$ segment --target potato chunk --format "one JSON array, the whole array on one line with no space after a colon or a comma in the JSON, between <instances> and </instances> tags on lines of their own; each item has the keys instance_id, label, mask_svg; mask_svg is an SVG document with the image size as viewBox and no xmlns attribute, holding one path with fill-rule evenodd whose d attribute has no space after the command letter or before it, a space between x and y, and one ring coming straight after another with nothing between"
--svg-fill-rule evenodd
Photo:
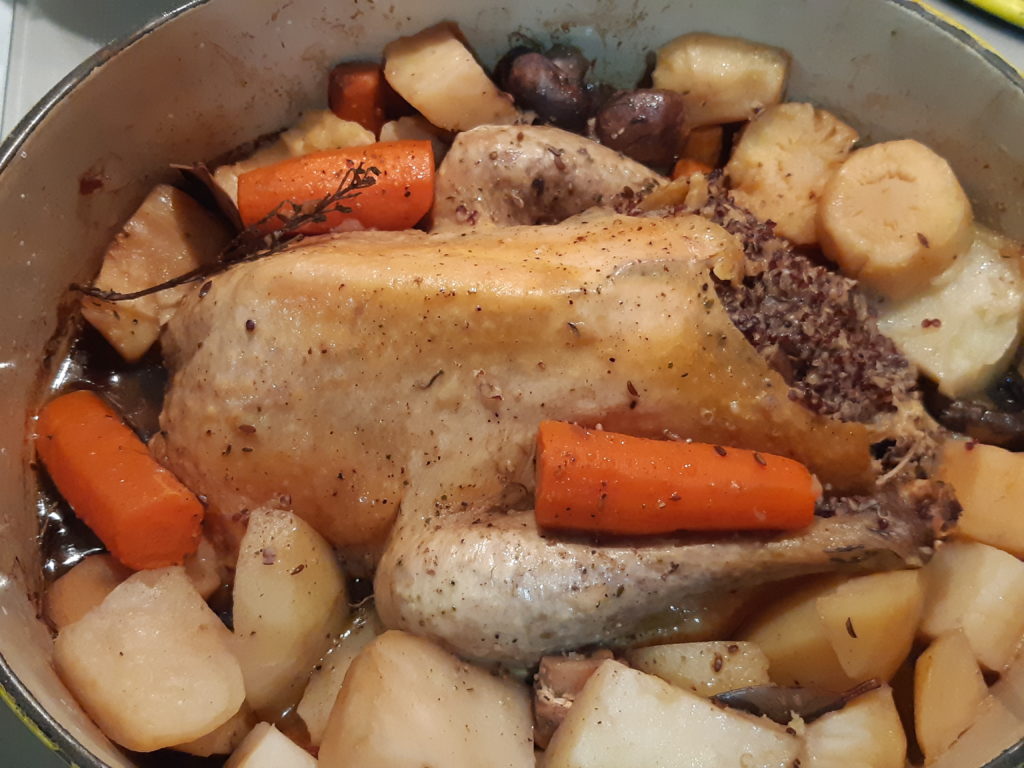
<instances>
[{"instance_id":1,"label":"potato chunk","mask_svg":"<svg viewBox=\"0 0 1024 768\"><path fill-rule=\"evenodd\" d=\"M781 101L787 79L790 61L789 55L781 49L734 38L693 32L674 39L658 50L653 77L653 87L680 92L684 97L686 126L692 127L748 120L761 109Z\"/></svg>"},{"instance_id":2,"label":"potato chunk","mask_svg":"<svg viewBox=\"0 0 1024 768\"><path fill-rule=\"evenodd\" d=\"M887 685L861 696L840 710L824 715L806 728L804 750L799 763L802 768L902 768L906 765L906 736L893 700L892 691Z\"/></svg>"},{"instance_id":3,"label":"potato chunk","mask_svg":"<svg viewBox=\"0 0 1024 768\"><path fill-rule=\"evenodd\" d=\"M921 624L922 633L932 639L952 629L961 628L976 657L983 667L999 672L1007 666L1019 648L1024 632L1024 562L998 549L976 542L952 541L943 545L923 571L926 588L925 606Z\"/></svg>"},{"instance_id":4,"label":"potato chunk","mask_svg":"<svg viewBox=\"0 0 1024 768\"><path fill-rule=\"evenodd\" d=\"M240 666L229 649L230 633L197 593L181 566L136 573L114 589L98 607L60 632L54 645L54 659L58 672L81 705L110 739L132 750L146 752L193 740L217 728L240 710L245 694Z\"/></svg>"},{"instance_id":5,"label":"potato chunk","mask_svg":"<svg viewBox=\"0 0 1024 768\"><path fill-rule=\"evenodd\" d=\"M971 724L977 717L980 705L988 693L983 677L970 646L960 630L952 630L939 637L917 660L915 668L914 695L914 721L917 740L927 761L931 762L947 749Z\"/></svg>"},{"instance_id":6,"label":"potato chunk","mask_svg":"<svg viewBox=\"0 0 1024 768\"><path fill-rule=\"evenodd\" d=\"M952 486L963 509L957 524L957 534L1006 551L1019 558L1024 556L1024 478L1024 454L1016 453L994 446L959 440L950 440L943 446L939 477Z\"/></svg>"},{"instance_id":7,"label":"potato chunk","mask_svg":"<svg viewBox=\"0 0 1024 768\"><path fill-rule=\"evenodd\" d=\"M264 722L256 725L225 764L225 768L316 768L317 760L270 724Z\"/></svg>"},{"instance_id":8,"label":"potato chunk","mask_svg":"<svg viewBox=\"0 0 1024 768\"><path fill-rule=\"evenodd\" d=\"M50 585L45 594L44 613L51 624L58 630L77 621L102 602L110 592L132 574L131 570L116 561L111 555L97 554L85 558Z\"/></svg>"},{"instance_id":9,"label":"potato chunk","mask_svg":"<svg viewBox=\"0 0 1024 768\"><path fill-rule=\"evenodd\" d=\"M348 618L347 593L343 574L331 547L312 527L289 511L260 508L251 513L247 530L241 542L233 590L234 648L244 673L247 700L256 712L276 712L298 700L306 680Z\"/></svg>"},{"instance_id":10,"label":"potato chunk","mask_svg":"<svg viewBox=\"0 0 1024 768\"><path fill-rule=\"evenodd\" d=\"M463 41L456 25L444 21L409 37L400 38L386 45L384 71L388 83L434 125L447 130L463 131L482 125L515 123L520 118L511 97L499 90L476 60Z\"/></svg>"},{"instance_id":11,"label":"potato chunk","mask_svg":"<svg viewBox=\"0 0 1024 768\"><path fill-rule=\"evenodd\" d=\"M967 395L985 388L1004 369L1020 340L1022 314L1024 310L1024 278L1021 273L1021 247L976 224L968 249L947 269L922 290L903 300L882 302L879 309L879 327L921 371L937 382L940 391L952 397Z\"/></svg>"},{"instance_id":12,"label":"potato chunk","mask_svg":"<svg viewBox=\"0 0 1024 768\"><path fill-rule=\"evenodd\" d=\"M201 757L208 757L214 755L226 755L232 753L255 726L257 722L254 714L248 706L243 704L242 708L232 717L216 729L192 741L174 746L174 750Z\"/></svg>"},{"instance_id":13,"label":"potato chunk","mask_svg":"<svg viewBox=\"0 0 1024 768\"><path fill-rule=\"evenodd\" d=\"M544 768L646 768L657 765L663 768L742 768L776 766L790 768L800 749L800 741L776 723L717 706L694 693L669 684L659 678L627 667L615 661L605 661L589 680L554 736L541 763Z\"/></svg>"},{"instance_id":14,"label":"potato chunk","mask_svg":"<svg viewBox=\"0 0 1024 768\"><path fill-rule=\"evenodd\" d=\"M322 768L421 768L428 765L449 768L532 768L534 764L531 711L526 686L492 676L489 672L466 663L427 640L398 631L388 631L365 648L353 661L329 720L319 752L319 763Z\"/></svg>"},{"instance_id":15,"label":"potato chunk","mask_svg":"<svg viewBox=\"0 0 1024 768\"><path fill-rule=\"evenodd\" d=\"M371 607L353 615L351 622L311 676L296 711L306 725L312 745L319 746L331 712L348 670L353 660L383 629L375 610Z\"/></svg>"},{"instance_id":16,"label":"potato chunk","mask_svg":"<svg viewBox=\"0 0 1024 768\"><path fill-rule=\"evenodd\" d=\"M706 697L725 691L746 687L769 684L767 656L754 644L749 642L713 641L698 643L684 643L655 646L630 650L625 655L626 659L634 668L659 677L667 682Z\"/></svg>"},{"instance_id":17,"label":"potato chunk","mask_svg":"<svg viewBox=\"0 0 1024 768\"><path fill-rule=\"evenodd\" d=\"M734 200L761 218L774 221L778 233L799 246L817 243L817 220L818 201L828 180L844 161L858 137L857 132L830 113L806 103L786 103L769 107L753 119L745 129L726 167L732 186Z\"/></svg>"},{"instance_id":18,"label":"potato chunk","mask_svg":"<svg viewBox=\"0 0 1024 768\"><path fill-rule=\"evenodd\" d=\"M161 184L153 189L108 247L94 287L125 293L145 289L187 272L211 261L230 238L227 229L221 221L187 194L169 185ZM87 296L82 297L82 314L127 361L137 361L158 338L162 327L174 313L190 287L182 286L132 300L114 303Z\"/></svg>"},{"instance_id":19,"label":"potato chunk","mask_svg":"<svg viewBox=\"0 0 1024 768\"><path fill-rule=\"evenodd\" d=\"M918 571L896 571L868 575L848 580L817 600L818 614L843 669L852 680L859 681L875 678L890 680L911 649L923 605L923 590Z\"/></svg>"}]
</instances>

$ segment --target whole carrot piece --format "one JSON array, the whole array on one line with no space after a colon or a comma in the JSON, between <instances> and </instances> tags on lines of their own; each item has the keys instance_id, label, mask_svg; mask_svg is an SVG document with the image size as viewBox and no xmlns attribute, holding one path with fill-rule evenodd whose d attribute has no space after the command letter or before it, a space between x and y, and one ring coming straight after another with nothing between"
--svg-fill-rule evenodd
<instances>
[{"instance_id":1,"label":"whole carrot piece","mask_svg":"<svg viewBox=\"0 0 1024 768\"><path fill-rule=\"evenodd\" d=\"M60 396L49 402L39 414L36 449L57 488L81 519L91 528L118 561L133 569L158 568L179 563L198 546L204 509L199 500L151 456L144 444L103 399L93 392L82 390Z\"/></svg>"},{"instance_id":2,"label":"whole carrot piece","mask_svg":"<svg viewBox=\"0 0 1024 768\"><path fill-rule=\"evenodd\" d=\"M584 428L563 422L544 421L538 432L535 514L540 527L620 535L649 535L685 531L784 530L802 528L811 523L821 487L805 466L788 458L716 445L646 439Z\"/></svg>"},{"instance_id":3,"label":"whole carrot piece","mask_svg":"<svg viewBox=\"0 0 1024 768\"><path fill-rule=\"evenodd\" d=\"M354 196L341 202L350 212L332 211L321 221L308 223L296 230L305 234L320 234L345 225L369 229L398 230L411 228L428 212L433 202L435 163L430 141L406 140L316 152L252 170L239 176L237 198L239 212L246 227L257 224L277 212L262 225L266 232L282 228L295 213L295 206L309 206L336 192L348 172L361 165L364 169L375 168L380 171L373 186L362 189Z\"/></svg>"},{"instance_id":4,"label":"whole carrot piece","mask_svg":"<svg viewBox=\"0 0 1024 768\"><path fill-rule=\"evenodd\" d=\"M385 118L385 111L388 87L380 64L372 62L349 62L338 65L330 72L328 82L328 103L332 112L339 118L357 122L378 137Z\"/></svg>"}]
</instances>

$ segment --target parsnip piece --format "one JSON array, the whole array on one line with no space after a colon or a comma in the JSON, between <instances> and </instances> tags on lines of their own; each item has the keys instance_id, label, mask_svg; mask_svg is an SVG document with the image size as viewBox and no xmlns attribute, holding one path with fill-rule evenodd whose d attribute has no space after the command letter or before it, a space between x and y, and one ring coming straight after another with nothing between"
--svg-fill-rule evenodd
<instances>
[{"instance_id":1,"label":"parsnip piece","mask_svg":"<svg viewBox=\"0 0 1024 768\"><path fill-rule=\"evenodd\" d=\"M145 752L193 740L218 728L241 708L245 694L241 670L229 648L230 633L201 598L180 566L136 573L114 589L98 607L60 632L54 645L54 659L58 672L81 705L110 739L130 749Z\"/></svg>"},{"instance_id":2,"label":"parsnip piece","mask_svg":"<svg viewBox=\"0 0 1024 768\"><path fill-rule=\"evenodd\" d=\"M893 700L892 691L887 685L859 697L840 710L825 715L807 726L804 749L799 765L803 768L902 768L906 765L906 736Z\"/></svg>"},{"instance_id":3,"label":"parsnip piece","mask_svg":"<svg viewBox=\"0 0 1024 768\"><path fill-rule=\"evenodd\" d=\"M443 132L418 115L403 116L403 117L384 123L381 129L380 141L421 140L426 140L431 142L436 163L440 164L447 152L449 143L442 138Z\"/></svg>"},{"instance_id":4,"label":"parsnip piece","mask_svg":"<svg viewBox=\"0 0 1024 768\"><path fill-rule=\"evenodd\" d=\"M989 694L982 675L969 644L961 631L957 629L947 632L934 641L915 663L914 718L916 738L928 763L933 761L949 747L976 719L982 701Z\"/></svg>"},{"instance_id":5,"label":"parsnip piece","mask_svg":"<svg viewBox=\"0 0 1024 768\"><path fill-rule=\"evenodd\" d=\"M821 198L818 213L818 235L824 253L836 263L844 274L859 280L880 294L893 299L906 297L921 291L970 246L973 216L969 201L948 163L925 145L913 140L901 140L876 144L853 152L827 182Z\"/></svg>"},{"instance_id":6,"label":"parsnip piece","mask_svg":"<svg viewBox=\"0 0 1024 768\"><path fill-rule=\"evenodd\" d=\"M669 684L659 678L627 667L615 661L606 661L590 679L552 739L541 763L544 768L643 768L656 765L662 768L783 766L790 768L800 749L800 741L777 724L736 711L718 707L703 697Z\"/></svg>"},{"instance_id":7,"label":"parsnip piece","mask_svg":"<svg viewBox=\"0 0 1024 768\"><path fill-rule=\"evenodd\" d=\"M415 35L397 39L384 48L384 72L389 85L433 124L443 129L461 131L488 124L511 124L517 122L519 115L510 97L497 88L463 42L457 26L447 21L423 30Z\"/></svg>"},{"instance_id":8,"label":"parsnip piece","mask_svg":"<svg viewBox=\"0 0 1024 768\"><path fill-rule=\"evenodd\" d=\"M1021 320L1024 313L1024 280L1021 273L1022 247L976 224L969 249L922 291L902 301L883 302L879 309L879 327L917 367L937 382L941 392L951 397L961 397L984 389L1003 371L1018 345L1021 335Z\"/></svg>"},{"instance_id":9,"label":"parsnip piece","mask_svg":"<svg viewBox=\"0 0 1024 768\"><path fill-rule=\"evenodd\" d=\"M184 565L187 574L202 597L208 600L225 582L227 577L226 568L223 558L208 537L204 535L200 539L196 551L185 558Z\"/></svg>"},{"instance_id":10,"label":"parsnip piece","mask_svg":"<svg viewBox=\"0 0 1024 768\"><path fill-rule=\"evenodd\" d=\"M817 611L832 646L845 673L856 682L874 678L889 681L911 650L923 604L923 588L918 571L896 571L873 574L850 579L817 599Z\"/></svg>"},{"instance_id":11,"label":"parsnip piece","mask_svg":"<svg viewBox=\"0 0 1024 768\"><path fill-rule=\"evenodd\" d=\"M428 765L449 768L532 768L534 764L530 702L525 685L494 677L485 670L466 663L427 640L398 631L386 632L365 648L353 661L330 717L319 752L319 764L324 768L421 768Z\"/></svg>"},{"instance_id":12,"label":"parsnip piece","mask_svg":"<svg viewBox=\"0 0 1024 768\"><path fill-rule=\"evenodd\" d=\"M950 440L942 447L939 477L952 486L963 509L957 524L957 534L1002 549L1019 558L1024 556L1024 478L1024 455L993 446L960 440Z\"/></svg>"},{"instance_id":13,"label":"parsnip piece","mask_svg":"<svg viewBox=\"0 0 1024 768\"><path fill-rule=\"evenodd\" d=\"M257 721L254 714L248 706L243 704L242 708L226 722L211 732L194 740L172 747L177 751L201 757L208 757L214 755L226 755L233 752L256 725Z\"/></svg>"},{"instance_id":14,"label":"parsnip piece","mask_svg":"<svg viewBox=\"0 0 1024 768\"><path fill-rule=\"evenodd\" d=\"M187 194L169 185L160 184L153 189L108 247L94 287L125 293L144 289L190 271L212 260L228 240L229 234L222 222ZM81 302L83 315L127 361L134 361L140 358L158 338L161 329L174 313L190 286L169 289L130 301L110 302L83 295Z\"/></svg>"},{"instance_id":15,"label":"parsnip piece","mask_svg":"<svg viewBox=\"0 0 1024 768\"><path fill-rule=\"evenodd\" d=\"M345 580L331 547L312 527L289 511L259 508L251 513L247 530L241 542L233 590L234 648L245 678L247 700L256 712L277 712L298 700L306 680L348 618L347 596Z\"/></svg>"},{"instance_id":16,"label":"parsnip piece","mask_svg":"<svg viewBox=\"0 0 1024 768\"><path fill-rule=\"evenodd\" d=\"M52 583L45 593L44 615L53 627L59 630L77 621L98 605L122 582L131 575L131 571L108 554L95 554L87 557L75 565L72 569Z\"/></svg>"},{"instance_id":17,"label":"parsnip piece","mask_svg":"<svg viewBox=\"0 0 1024 768\"><path fill-rule=\"evenodd\" d=\"M635 668L658 677L672 684L707 697L725 691L746 687L769 684L768 660L760 648L749 642L713 641L698 643L684 643L654 646L630 650L625 655L626 660Z\"/></svg>"},{"instance_id":18,"label":"parsnip piece","mask_svg":"<svg viewBox=\"0 0 1024 768\"><path fill-rule=\"evenodd\" d=\"M317 760L270 724L264 722L256 725L225 764L225 768L317 768Z\"/></svg>"},{"instance_id":19,"label":"parsnip piece","mask_svg":"<svg viewBox=\"0 0 1024 768\"><path fill-rule=\"evenodd\" d=\"M931 561L923 570L926 589L925 605L921 623L922 634L933 639L950 630L961 628L976 657L983 667L995 671L1002 671L1015 655L1024 636L1024 563L1007 553L985 544L965 541L951 541L940 547Z\"/></svg>"},{"instance_id":20,"label":"parsnip piece","mask_svg":"<svg viewBox=\"0 0 1024 768\"><path fill-rule=\"evenodd\" d=\"M1008 707L997 697L990 695L981 704L973 724L951 747L930 764L930 768L973 768L986 765L997 756L1024 738L1024 719Z\"/></svg>"},{"instance_id":21,"label":"parsnip piece","mask_svg":"<svg viewBox=\"0 0 1024 768\"><path fill-rule=\"evenodd\" d=\"M858 138L857 132L832 114L807 103L785 103L769 107L755 117L745 129L725 169L731 181L735 201L762 218L774 221L779 234L800 246L817 243L816 221L819 201L828 180L844 161Z\"/></svg>"},{"instance_id":22,"label":"parsnip piece","mask_svg":"<svg viewBox=\"0 0 1024 768\"><path fill-rule=\"evenodd\" d=\"M782 49L750 42L742 39L693 32L674 39L658 50L653 77L653 86L682 93L685 101L684 121L691 127L748 120L761 109L781 101L787 79L790 61L789 55Z\"/></svg>"},{"instance_id":23,"label":"parsnip piece","mask_svg":"<svg viewBox=\"0 0 1024 768\"><path fill-rule=\"evenodd\" d=\"M298 715L306 725L313 746L320 745L331 712L352 661L383 629L375 611L371 607L360 611L352 617L351 625L343 631L334 646L311 676L296 710Z\"/></svg>"},{"instance_id":24,"label":"parsnip piece","mask_svg":"<svg viewBox=\"0 0 1024 768\"><path fill-rule=\"evenodd\" d=\"M840 581L834 578L821 580L800 589L769 606L752 620L740 637L759 647L769 660L769 674L772 681L779 685L797 685L818 686L838 691L851 687L855 682L842 667L818 611L818 598L832 590Z\"/></svg>"}]
</instances>

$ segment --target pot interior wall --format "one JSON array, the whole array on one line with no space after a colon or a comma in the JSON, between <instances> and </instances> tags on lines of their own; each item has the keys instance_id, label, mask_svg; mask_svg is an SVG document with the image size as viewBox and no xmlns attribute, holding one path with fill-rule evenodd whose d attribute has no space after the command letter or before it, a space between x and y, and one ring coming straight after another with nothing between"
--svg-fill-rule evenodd
<instances>
[{"instance_id":1,"label":"pot interior wall","mask_svg":"<svg viewBox=\"0 0 1024 768\"><path fill-rule=\"evenodd\" d=\"M510 33L572 40L601 62L599 74L624 84L636 81L644 68L645 53L685 31L707 31L746 37L784 47L795 57L789 98L810 100L839 112L874 140L906 135L924 140L949 159L977 204L979 218L1019 238L1024 237L1024 143L1024 91L1020 80L952 30L926 21L917 6L889 0L737 0L726 4L710 0L567 0L556 3L527 0L496 7L473 0L392 3L381 0L211 0L154 29L94 69L47 112L27 119L38 124L21 143L9 142L0 185L0 249L6 294L0 305L0 388L4 418L0 428L0 526L0 653L17 678L60 725L45 728L61 742L71 736L112 766L133 764L105 740L80 711L51 669L48 632L36 618L35 598L41 587L33 480L29 469L33 411L60 355L46 357L46 344L59 330L57 306L67 299L67 284L93 275L106 240L171 163L213 158L248 139L287 125L306 107L322 104L326 68L341 59L377 57L384 43L444 18L458 20L485 60L492 61L509 46ZM79 182L85 176L102 179L102 188L83 195Z\"/></svg>"}]
</instances>

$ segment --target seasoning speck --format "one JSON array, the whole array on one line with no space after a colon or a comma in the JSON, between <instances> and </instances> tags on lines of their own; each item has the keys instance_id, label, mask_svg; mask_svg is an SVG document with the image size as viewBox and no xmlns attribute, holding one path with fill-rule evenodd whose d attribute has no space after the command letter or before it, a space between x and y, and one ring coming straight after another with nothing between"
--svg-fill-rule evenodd
<instances>
[{"instance_id":1,"label":"seasoning speck","mask_svg":"<svg viewBox=\"0 0 1024 768\"><path fill-rule=\"evenodd\" d=\"M212 281L206 281L201 287L198 293L199 298L202 299L208 294L212 287Z\"/></svg>"},{"instance_id":2,"label":"seasoning speck","mask_svg":"<svg viewBox=\"0 0 1024 768\"><path fill-rule=\"evenodd\" d=\"M845 627L847 632L850 637L855 639L858 637L854 629L851 617L848 617L846 621Z\"/></svg>"},{"instance_id":3,"label":"seasoning speck","mask_svg":"<svg viewBox=\"0 0 1024 768\"><path fill-rule=\"evenodd\" d=\"M714 445L714 449L717 454L723 457L727 456L727 452L725 448L719 445Z\"/></svg>"},{"instance_id":4,"label":"seasoning speck","mask_svg":"<svg viewBox=\"0 0 1024 768\"><path fill-rule=\"evenodd\" d=\"M256 326L255 321L251 319L247 319L245 322L245 328L247 332L253 332Z\"/></svg>"},{"instance_id":5,"label":"seasoning speck","mask_svg":"<svg viewBox=\"0 0 1024 768\"><path fill-rule=\"evenodd\" d=\"M270 547L266 547L261 550L262 562L265 565L273 565L276 561L276 551Z\"/></svg>"},{"instance_id":6,"label":"seasoning speck","mask_svg":"<svg viewBox=\"0 0 1024 768\"><path fill-rule=\"evenodd\" d=\"M761 466L767 466L767 462L761 454L757 452L754 452L753 455L754 460Z\"/></svg>"}]
</instances>

